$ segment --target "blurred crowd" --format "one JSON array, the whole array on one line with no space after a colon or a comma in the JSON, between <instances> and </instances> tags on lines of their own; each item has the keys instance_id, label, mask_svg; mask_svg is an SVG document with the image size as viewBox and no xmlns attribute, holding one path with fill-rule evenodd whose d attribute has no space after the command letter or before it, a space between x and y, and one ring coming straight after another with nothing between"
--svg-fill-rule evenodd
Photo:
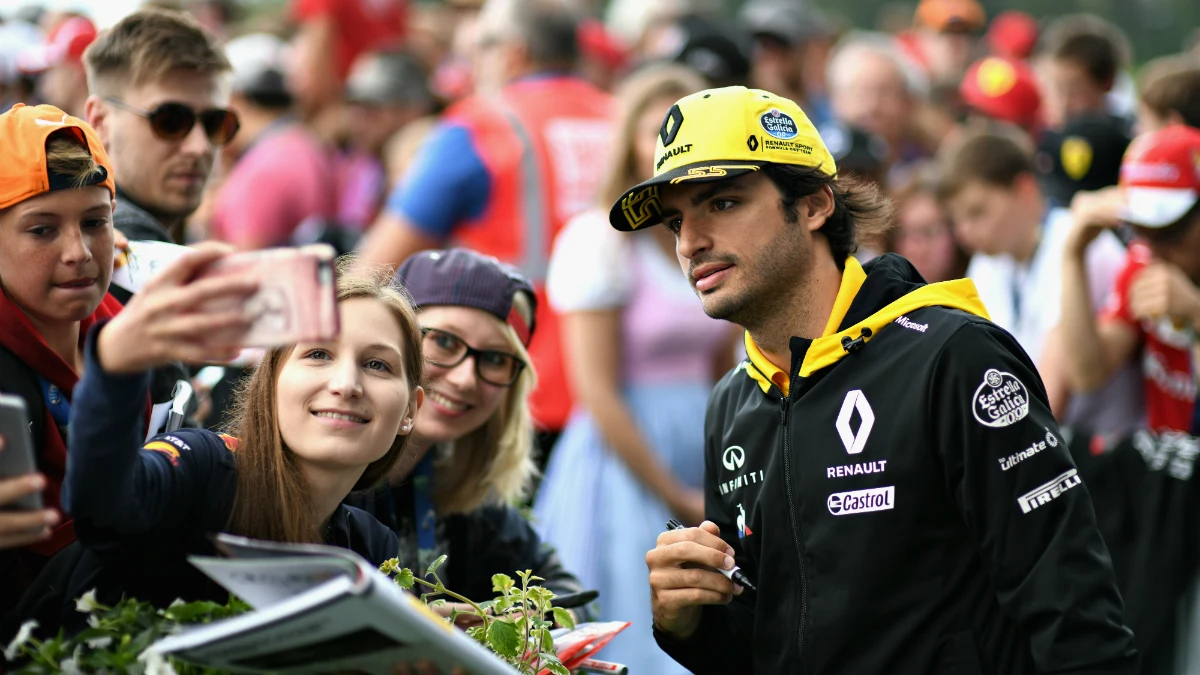
<instances>
[{"instance_id":1,"label":"blurred crowd","mask_svg":"<svg viewBox=\"0 0 1200 675\"><path fill-rule=\"evenodd\" d=\"M662 227L625 237L608 228L608 208L629 186L651 177L664 118L675 99L704 88L740 85L764 89L796 101L819 130L842 172L877 183L895 204L895 224L888 234L858 243L860 262L890 251L906 257L929 283L970 277L994 322L1012 333L1037 365L1059 421L1097 456L1142 431L1178 437L1179 482L1190 482L1200 423L1196 404L1200 261L1200 45L1144 63L1118 26L1090 13L1040 19L1013 10L989 17L978 0L921 0L892 33L856 29L814 0L747 0L732 17L722 3L704 0L577 2L538 0L290 0L283 9L252 12L230 0L159 2L100 32L86 14L25 8L0 24L0 109L45 103L90 123L112 162L117 204L112 223L129 241L224 242L245 250L323 242L366 262L397 266L423 251L461 245L514 266L529 282L536 334L526 354L538 381L528 399L536 431L513 464L519 481L540 472L536 491L478 482L532 508L532 526L583 588L600 589L599 618L651 623L643 557L669 517L694 525L703 519L703 421L708 391L744 354L740 330L705 316L678 264L672 235ZM1200 615L1194 565L1185 567L1153 613L1152 630L1135 629L1148 673L1200 672ZM644 630L624 633L604 653L641 673L680 671ZM471 398L484 383L428 385L426 396L447 421L510 403ZM231 371L196 422L218 428L237 377ZM1092 490L1103 520L1105 491ZM1200 535L1188 529L1188 557Z\"/></svg>"}]
</instances>

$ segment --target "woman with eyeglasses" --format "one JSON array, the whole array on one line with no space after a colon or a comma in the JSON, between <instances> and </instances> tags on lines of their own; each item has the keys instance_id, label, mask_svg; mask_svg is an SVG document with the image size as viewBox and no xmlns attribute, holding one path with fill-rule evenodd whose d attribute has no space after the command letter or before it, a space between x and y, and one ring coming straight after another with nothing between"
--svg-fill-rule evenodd
<instances>
[{"instance_id":1,"label":"woman with eyeglasses","mask_svg":"<svg viewBox=\"0 0 1200 675\"><path fill-rule=\"evenodd\" d=\"M412 450L398 463L389 486L364 500L354 495L350 503L364 508L399 535L401 560L418 560L417 574L444 553L449 558L438 574L447 587L475 601L493 597L491 575L529 569L546 580L540 583L562 597L582 590L576 578L563 568L555 552L543 543L515 506L524 496L535 470L531 455L533 428L527 399L536 381L527 350L534 331L535 296L529 280L495 260L464 248L415 254L402 264L396 275L413 296L423 334L426 400L412 433Z\"/></svg>"}]
</instances>

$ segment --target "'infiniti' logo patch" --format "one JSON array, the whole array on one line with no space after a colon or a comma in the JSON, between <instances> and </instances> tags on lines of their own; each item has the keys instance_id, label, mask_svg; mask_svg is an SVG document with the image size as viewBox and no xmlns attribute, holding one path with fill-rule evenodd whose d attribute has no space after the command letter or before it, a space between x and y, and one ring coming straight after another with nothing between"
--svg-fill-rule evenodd
<instances>
[{"instance_id":1,"label":"'infiniti' logo patch","mask_svg":"<svg viewBox=\"0 0 1200 675\"><path fill-rule=\"evenodd\" d=\"M1021 381L1011 374L994 369L990 369L985 372L984 380L975 391L972 402L973 414L977 421L986 426L997 428L1009 426L1026 417L1029 411L1030 400L1027 390Z\"/></svg>"},{"instance_id":2,"label":"'infiniti' logo patch","mask_svg":"<svg viewBox=\"0 0 1200 675\"><path fill-rule=\"evenodd\" d=\"M740 446L731 446L724 451L722 458L722 463L727 470L732 471L739 469L743 466L745 459L745 450Z\"/></svg>"}]
</instances>

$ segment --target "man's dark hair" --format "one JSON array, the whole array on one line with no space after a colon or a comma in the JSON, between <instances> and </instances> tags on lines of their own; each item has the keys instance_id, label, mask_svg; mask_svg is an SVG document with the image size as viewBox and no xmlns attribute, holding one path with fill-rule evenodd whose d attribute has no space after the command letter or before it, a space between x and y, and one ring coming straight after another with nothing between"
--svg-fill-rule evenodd
<instances>
[{"instance_id":1,"label":"man's dark hair","mask_svg":"<svg viewBox=\"0 0 1200 675\"><path fill-rule=\"evenodd\" d=\"M969 137L956 147L943 159L937 189L937 198L943 202L956 196L970 183L975 181L1002 188L1012 188L1021 174L1036 176L1036 164L1031 149L1026 147L1011 133L983 132Z\"/></svg>"},{"instance_id":2,"label":"man's dark hair","mask_svg":"<svg viewBox=\"0 0 1200 675\"><path fill-rule=\"evenodd\" d=\"M1103 89L1111 89L1119 71L1129 63L1131 50L1128 39L1120 29L1099 17L1091 15L1072 15L1060 19L1047 28L1044 38L1044 50L1053 60L1075 62L1082 66L1090 78Z\"/></svg>"},{"instance_id":3,"label":"man's dark hair","mask_svg":"<svg viewBox=\"0 0 1200 675\"><path fill-rule=\"evenodd\" d=\"M564 9L538 8L529 10L518 22L521 42L526 46L530 60L542 67L553 69L570 69L575 66L580 56L580 49L577 36L579 22L578 17Z\"/></svg>"},{"instance_id":4,"label":"man's dark hair","mask_svg":"<svg viewBox=\"0 0 1200 675\"><path fill-rule=\"evenodd\" d=\"M1141 101L1157 115L1165 119L1172 113L1177 113L1187 126L1200 127L1200 58L1173 56L1157 62L1147 65L1142 87Z\"/></svg>"},{"instance_id":5,"label":"man's dark hair","mask_svg":"<svg viewBox=\"0 0 1200 675\"><path fill-rule=\"evenodd\" d=\"M876 184L863 181L851 176L832 177L815 168L774 163L763 165L762 171L781 193L781 206L787 223L799 222L800 201L827 186L832 190L834 211L818 231L825 236L829 243L831 253L839 268L843 267L845 259L858 250L858 242L864 238L884 234L891 227L893 211L891 202L884 197Z\"/></svg>"}]
</instances>

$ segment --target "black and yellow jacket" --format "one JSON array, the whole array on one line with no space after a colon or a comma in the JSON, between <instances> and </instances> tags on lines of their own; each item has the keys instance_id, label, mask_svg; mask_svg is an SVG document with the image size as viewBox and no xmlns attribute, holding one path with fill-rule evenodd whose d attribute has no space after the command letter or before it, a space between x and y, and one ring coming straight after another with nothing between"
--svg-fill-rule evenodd
<instances>
[{"instance_id":1,"label":"black and yellow jacket","mask_svg":"<svg viewBox=\"0 0 1200 675\"><path fill-rule=\"evenodd\" d=\"M706 511L759 591L738 596L727 606L706 606L698 631L682 643L658 632L659 645L694 673L1022 675L1036 673L1135 673L1138 664L1107 549L1098 531L1092 504L1046 402L1046 393L1031 361L1012 336L990 322L972 284L965 280L926 285L906 259L889 254L863 267L848 259L836 304L821 339L791 338L791 377L772 365L747 336L749 359L723 378L710 397L706 426Z\"/></svg>"}]
</instances>

